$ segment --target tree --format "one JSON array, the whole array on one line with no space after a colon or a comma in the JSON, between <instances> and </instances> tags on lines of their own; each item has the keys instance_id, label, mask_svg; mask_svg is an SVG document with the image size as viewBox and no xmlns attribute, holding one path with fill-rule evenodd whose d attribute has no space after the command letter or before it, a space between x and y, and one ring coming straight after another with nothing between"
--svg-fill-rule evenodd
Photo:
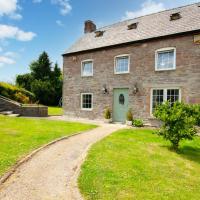
<instances>
[{"instance_id":1,"label":"tree","mask_svg":"<svg viewBox=\"0 0 200 200\"><path fill-rule=\"evenodd\" d=\"M17 85L29 91L31 91L31 84L33 80L33 78L31 74L29 73L21 75L17 75L16 80L16 85Z\"/></svg>"},{"instance_id":2,"label":"tree","mask_svg":"<svg viewBox=\"0 0 200 200\"><path fill-rule=\"evenodd\" d=\"M51 76L51 62L50 62L48 54L44 51L39 57L37 61L32 62L30 66L31 72L32 75L34 79L41 80L46 80L50 78Z\"/></svg>"},{"instance_id":3,"label":"tree","mask_svg":"<svg viewBox=\"0 0 200 200\"><path fill-rule=\"evenodd\" d=\"M188 113L189 105L183 103L177 102L173 104L167 101L161 105L157 106L156 111L155 109L154 115L155 117L163 122L163 124L157 133L157 134L161 136L165 139L170 141L172 145L172 148L176 151L178 150L180 141L184 139L192 140L196 133L196 130L194 126L196 122L196 120L194 116L189 112Z\"/></svg>"},{"instance_id":4,"label":"tree","mask_svg":"<svg viewBox=\"0 0 200 200\"><path fill-rule=\"evenodd\" d=\"M18 75L16 79L16 84L30 91L35 94L36 98L39 102L40 103L47 105L58 105L59 101L62 96L62 74L60 68L59 69L57 62L55 65L52 71L51 68L52 64L47 53L43 52L39 57L38 60L34 61L30 64L30 67L31 73L26 74L22 75Z\"/></svg>"}]
</instances>

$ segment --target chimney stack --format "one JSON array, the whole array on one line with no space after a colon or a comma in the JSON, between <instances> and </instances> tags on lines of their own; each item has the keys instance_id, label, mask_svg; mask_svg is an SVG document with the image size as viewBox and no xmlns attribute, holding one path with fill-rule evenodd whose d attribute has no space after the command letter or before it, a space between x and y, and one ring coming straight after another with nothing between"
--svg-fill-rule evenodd
<instances>
[{"instance_id":1,"label":"chimney stack","mask_svg":"<svg viewBox=\"0 0 200 200\"><path fill-rule=\"evenodd\" d=\"M91 33L95 31L96 31L96 26L93 21L89 20L85 21L85 24L84 33Z\"/></svg>"}]
</instances>

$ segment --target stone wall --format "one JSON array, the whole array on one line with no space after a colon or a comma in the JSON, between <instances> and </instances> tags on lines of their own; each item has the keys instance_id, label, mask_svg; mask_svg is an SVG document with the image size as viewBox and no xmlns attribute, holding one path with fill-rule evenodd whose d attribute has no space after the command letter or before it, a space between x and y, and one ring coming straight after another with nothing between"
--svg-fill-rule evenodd
<instances>
[{"instance_id":1,"label":"stone wall","mask_svg":"<svg viewBox=\"0 0 200 200\"><path fill-rule=\"evenodd\" d=\"M22 105L16 102L12 101L8 100L10 99L5 99L0 97L0 110L11 111L12 111L17 114L20 114L22 116L39 117L47 117L48 115L48 107L39 105Z\"/></svg>"},{"instance_id":2,"label":"stone wall","mask_svg":"<svg viewBox=\"0 0 200 200\"><path fill-rule=\"evenodd\" d=\"M200 103L200 45L194 44L193 39L193 35L188 35L176 36L160 39L155 39L150 41L109 48L94 51L78 53L73 55L68 55L64 56L64 75L63 98L63 107L66 115L76 117L80 117L94 119L102 119L105 106L112 108L113 100L113 88L129 88L129 105L132 109L135 117L145 119L151 118L150 111L150 99L151 89L157 87L179 87L181 90L181 100L188 103ZM155 71L155 52L158 48L175 47L176 49L176 70L164 71ZM130 74L114 74L114 57L121 54L130 54ZM93 111L85 111L81 110L81 93L86 92L93 93ZM81 60L93 59L93 67L94 73L93 77L81 77ZM102 88L105 83L109 91L109 94L103 94ZM135 84L137 84L139 91L138 93L134 95L133 90Z\"/></svg>"}]
</instances>

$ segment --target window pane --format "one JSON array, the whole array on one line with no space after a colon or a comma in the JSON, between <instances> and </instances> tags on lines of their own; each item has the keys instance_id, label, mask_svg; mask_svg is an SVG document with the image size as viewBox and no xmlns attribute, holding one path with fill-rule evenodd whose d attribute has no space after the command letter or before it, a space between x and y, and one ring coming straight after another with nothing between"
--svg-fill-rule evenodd
<instances>
[{"instance_id":1,"label":"window pane","mask_svg":"<svg viewBox=\"0 0 200 200\"><path fill-rule=\"evenodd\" d=\"M86 61L88 62L83 62L82 69L82 75L85 76L91 76L92 74L92 66L93 68L92 64L93 65L92 61Z\"/></svg>"},{"instance_id":2,"label":"window pane","mask_svg":"<svg viewBox=\"0 0 200 200\"><path fill-rule=\"evenodd\" d=\"M115 71L118 73L128 72L129 58L128 56L123 56L125 57L120 57L116 58L116 62Z\"/></svg>"},{"instance_id":3,"label":"window pane","mask_svg":"<svg viewBox=\"0 0 200 200\"><path fill-rule=\"evenodd\" d=\"M92 107L92 94L83 94L82 97L82 108L91 109Z\"/></svg>"},{"instance_id":4,"label":"window pane","mask_svg":"<svg viewBox=\"0 0 200 200\"><path fill-rule=\"evenodd\" d=\"M164 90L160 89L156 90L153 90L152 101L152 111L153 113L156 107L157 106L163 103L164 97Z\"/></svg>"},{"instance_id":5,"label":"window pane","mask_svg":"<svg viewBox=\"0 0 200 200\"><path fill-rule=\"evenodd\" d=\"M179 89L168 89L167 92L167 100L170 101L170 102L172 106L174 102L179 101Z\"/></svg>"},{"instance_id":6,"label":"window pane","mask_svg":"<svg viewBox=\"0 0 200 200\"><path fill-rule=\"evenodd\" d=\"M174 53L175 51L173 50L169 50L171 51L158 52L157 55L158 53L157 57L158 55L157 60L157 69L173 69L175 63L174 62L174 55L175 57Z\"/></svg>"}]
</instances>

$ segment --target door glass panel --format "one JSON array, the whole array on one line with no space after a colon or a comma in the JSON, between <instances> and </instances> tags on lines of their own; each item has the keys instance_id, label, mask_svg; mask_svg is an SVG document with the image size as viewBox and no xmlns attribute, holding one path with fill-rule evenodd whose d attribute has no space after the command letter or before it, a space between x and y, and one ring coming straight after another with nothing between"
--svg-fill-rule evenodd
<instances>
[{"instance_id":1,"label":"door glass panel","mask_svg":"<svg viewBox=\"0 0 200 200\"><path fill-rule=\"evenodd\" d=\"M124 105L125 99L123 94L120 94L119 97L119 104Z\"/></svg>"}]
</instances>

